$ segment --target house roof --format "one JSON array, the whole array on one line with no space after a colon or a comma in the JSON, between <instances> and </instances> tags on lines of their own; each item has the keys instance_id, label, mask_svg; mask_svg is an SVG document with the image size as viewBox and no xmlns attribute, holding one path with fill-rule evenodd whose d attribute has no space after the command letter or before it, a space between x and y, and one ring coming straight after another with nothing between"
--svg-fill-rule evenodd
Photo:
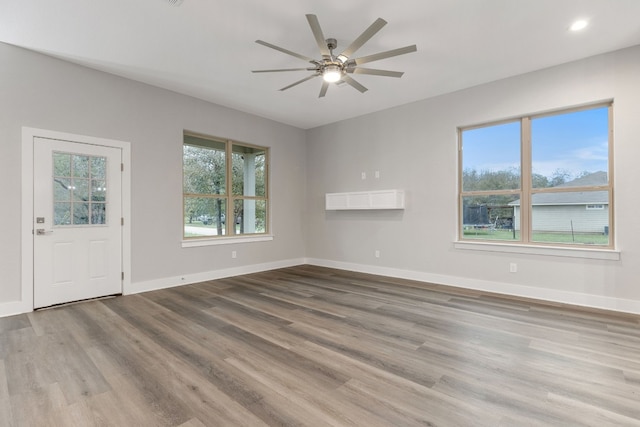
<instances>
[{"instance_id":1,"label":"house roof","mask_svg":"<svg viewBox=\"0 0 640 427\"><path fill-rule=\"evenodd\" d=\"M603 171L598 171L593 173L587 174L573 180L557 186L558 187L567 187L590 186L595 186L606 185L608 182L608 176L607 172Z\"/></svg>"},{"instance_id":2,"label":"house roof","mask_svg":"<svg viewBox=\"0 0 640 427\"><path fill-rule=\"evenodd\" d=\"M540 193L532 195L532 206L550 205L577 205L600 204L608 205L608 191L580 191L576 192ZM592 186L606 185L608 181L608 176L606 171L598 171L557 186L553 188L561 188ZM520 201L519 199L508 204L512 206L520 206Z\"/></svg>"}]
</instances>

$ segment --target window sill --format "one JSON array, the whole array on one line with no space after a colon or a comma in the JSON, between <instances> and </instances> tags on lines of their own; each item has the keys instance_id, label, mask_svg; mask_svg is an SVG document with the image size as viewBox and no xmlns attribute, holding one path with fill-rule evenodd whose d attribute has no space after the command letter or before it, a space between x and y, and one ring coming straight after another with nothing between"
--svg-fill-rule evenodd
<instances>
[{"instance_id":1,"label":"window sill","mask_svg":"<svg viewBox=\"0 0 640 427\"><path fill-rule=\"evenodd\" d=\"M192 247L212 246L221 245L243 243L247 243L267 241L273 240L274 235L253 235L249 236L225 237L199 239L183 240L181 244L183 248Z\"/></svg>"},{"instance_id":2,"label":"window sill","mask_svg":"<svg viewBox=\"0 0 640 427\"><path fill-rule=\"evenodd\" d=\"M619 261L621 254L619 250L595 248L585 248L538 246L529 245L507 244L480 242L465 242L457 241L453 243L455 249L472 250L492 252L541 255L559 257L565 257Z\"/></svg>"}]
</instances>

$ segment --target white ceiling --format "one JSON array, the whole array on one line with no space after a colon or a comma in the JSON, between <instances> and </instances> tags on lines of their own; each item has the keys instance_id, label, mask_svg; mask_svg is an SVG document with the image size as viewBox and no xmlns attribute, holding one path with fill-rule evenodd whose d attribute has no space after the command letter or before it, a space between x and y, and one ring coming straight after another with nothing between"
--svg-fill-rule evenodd
<instances>
[{"instance_id":1,"label":"white ceiling","mask_svg":"<svg viewBox=\"0 0 640 427\"><path fill-rule=\"evenodd\" d=\"M0 0L0 41L30 49L70 61L306 129L586 57L640 44L640 0L270 0L186 0L177 8L167 0ZM260 39L310 57L321 58L305 16L308 12L317 15L325 36L338 39L338 53L379 17L389 21L387 25L359 50L357 57L417 43L418 52L370 63L366 67L406 72L401 79L364 75L353 76L370 90L362 94L348 85L330 86L326 97L318 99L321 83L320 78L310 80L286 91L277 90L306 76L308 71L262 74L250 73L255 69L306 67L306 62L253 42ZM569 25L577 18L588 19L591 25L579 33L568 32Z\"/></svg>"}]
</instances>

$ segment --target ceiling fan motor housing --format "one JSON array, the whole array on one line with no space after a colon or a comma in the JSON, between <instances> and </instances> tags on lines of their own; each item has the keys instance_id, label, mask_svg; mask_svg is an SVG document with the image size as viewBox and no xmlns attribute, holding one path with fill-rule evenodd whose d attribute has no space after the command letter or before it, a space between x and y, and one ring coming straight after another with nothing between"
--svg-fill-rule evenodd
<instances>
[{"instance_id":1,"label":"ceiling fan motor housing","mask_svg":"<svg viewBox=\"0 0 640 427\"><path fill-rule=\"evenodd\" d=\"M327 46L330 51L336 49L337 45L337 40L334 38L330 38L326 39Z\"/></svg>"}]
</instances>

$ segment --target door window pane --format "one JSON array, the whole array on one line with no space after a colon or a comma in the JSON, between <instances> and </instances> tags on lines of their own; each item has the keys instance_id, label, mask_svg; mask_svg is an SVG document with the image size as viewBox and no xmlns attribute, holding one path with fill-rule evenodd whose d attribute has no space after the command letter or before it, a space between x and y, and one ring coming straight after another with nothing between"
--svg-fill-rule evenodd
<instances>
[{"instance_id":1,"label":"door window pane","mask_svg":"<svg viewBox=\"0 0 640 427\"><path fill-rule=\"evenodd\" d=\"M71 202L54 202L54 225L71 225L71 217L72 219L71 210L71 206L72 206Z\"/></svg>"},{"instance_id":2,"label":"door window pane","mask_svg":"<svg viewBox=\"0 0 640 427\"><path fill-rule=\"evenodd\" d=\"M91 203L91 224L106 224L106 203Z\"/></svg>"},{"instance_id":3,"label":"door window pane","mask_svg":"<svg viewBox=\"0 0 640 427\"><path fill-rule=\"evenodd\" d=\"M72 176L82 178L89 178L89 156L72 155Z\"/></svg>"},{"instance_id":4,"label":"door window pane","mask_svg":"<svg viewBox=\"0 0 640 427\"><path fill-rule=\"evenodd\" d=\"M73 225L85 225L90 224L89 211L89 203L80 203L74 202L72 207L73 211Z\"/></svg>"},{"instance_id":5,"label":"door window pane","mask_svg":"<svg viewBox=\"0 0 640 427\"><path fill-rule=\"evenodd\" d=\"M73 197L73 201L80 201L85 202L89 200L89 180L85 179L73 179L72 183Z\"/></svg>"},{"instance_id":6,"label":"door window pane","mask_svg":"<svg viewBox=\"0 0 640 427\"><path fill-rule=\"evenodd\" d=\"M71 180L68 178L54 178L54 201L71 201Z\"/></svg>"},{"instance_id":7,"label":"door window pane","mask_svg":"<svg viewBox=\"0 0 640 427\"><path fill-rule=\"evenodd\" d=\"M54 175L60 177L71 177L71 155L66 153L57 153L57 152L53 154L54 164Z\"/></svg>"},{"instance_id":8,"label":"door window pane","mask_svg":"<svg viewBox=\"0 0 640 427\"><path fill-rule=\"evenodd\" d=\"M105 179L106 175L106 158L102 157L91 157L91 177L95 179Z\"/></svg>"},{"instance_id":9,"label":"door window pane","mask_svg":"<svg viewBox=\"0 0 640 427\"><path fill-rule=\"evenodd\" d=\"M102 180L95 180L95 179L91 181L91 202L104 202L106 199L106 181Z\"/></svg>"}]
</instances>

